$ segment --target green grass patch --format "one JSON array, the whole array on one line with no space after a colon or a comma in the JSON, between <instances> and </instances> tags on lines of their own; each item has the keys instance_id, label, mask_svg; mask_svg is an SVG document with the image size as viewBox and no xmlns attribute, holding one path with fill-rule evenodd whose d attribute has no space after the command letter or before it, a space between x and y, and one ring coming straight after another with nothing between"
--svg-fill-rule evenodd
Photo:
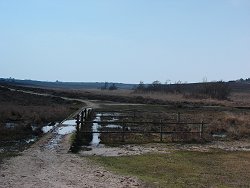
<instances>
[{"instance_id":1,"label":"green grass patch","mask_svg":"<svg viewBox=\"0 0 250 188\"><path fill-rule=\"evenodd\" d=\"M203 152L179 151L166 154L154 154L134 156L112 157L92 157L90 158L105 166L111 170L122 174L136 176L154 187L249 187L250 183L250 152L221 152L223 151Z\"/></svg>"}]
</instances>

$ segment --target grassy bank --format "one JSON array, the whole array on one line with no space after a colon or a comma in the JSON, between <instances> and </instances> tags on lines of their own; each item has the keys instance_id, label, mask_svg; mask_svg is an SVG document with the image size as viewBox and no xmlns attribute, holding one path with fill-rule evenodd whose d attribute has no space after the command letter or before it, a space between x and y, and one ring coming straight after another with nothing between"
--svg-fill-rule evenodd
<instances>
[{"instance_id":1,"label":"grassy bank","mask_svg":"<svg viewBox=\"0 0 250 188\"><path fill-rule=\"evenodd\" d=\"M250 152L225 152L221 151L205 152L178 151L176 152L172 152L168 154L157 154L134 156L112 157L92 157L90 158L105 166L109 169L122 174L135 176L155 187L249 187L250 183Z\"/></svg>"}]
</instances>

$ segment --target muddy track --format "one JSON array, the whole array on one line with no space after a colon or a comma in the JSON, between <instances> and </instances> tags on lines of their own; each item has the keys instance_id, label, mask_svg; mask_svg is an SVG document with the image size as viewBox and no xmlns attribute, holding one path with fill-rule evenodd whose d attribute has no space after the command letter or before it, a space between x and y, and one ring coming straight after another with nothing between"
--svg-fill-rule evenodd
<instances>
[{"instance_id":1,"label":"muddy track","mask_svg":"<svg viewBox=\"0 0 250 188\"><path fill-rule=\"evenodd\" d=\"M50 188L51 187L90 187L138 187L140 184L138 180L131 177L125 177L116 175L95 164L87 159L74 154L68 153L69 146L69 135L64 137L57 149L51 150L45 147L48 142L51 138L51 134L48 134L26 151L22 152L20 156L12 158L3 164L0 174L0 188L12 187L15 188L44 187Z\"/></svg>"},{"instance_id":2,"label":"muddy track","mask_svg":"<svg viewBox=\"0 0 250 188\"><path fill-rule=\"evenodd\" d=\"M48 133L31 147L23 152L18 156L5 161L1 168L0 175L0 188L12 187L15 188L48 187L46 188L55 187L74 187L78 188L87 187L137 187L142 185L137 179L130 177L119 176L104 169L104 168L92 163L89 159L68 152L70 147L70 135L64 136L57 146L52 148L47 147L53 138L54 137L52 133Z\"/></svg>"},{"instance_id":3,"label":"muddy track","mask_svg":"<svg viewBox=\"0 0 250 188\"><path fill-rule=\"evenodd\" d=\"M55 140L55 134L51 133L47 133L47 134L25 151L21 152L19 156L11 158L3 163L0 170L0 188L45 188L58 188L67 187L71 188L96 187L143 187L143 184L137 179L133 177L120 176L108 171L89 160L89 159L76 154L69 153L70 143L70 135L66 135L61 138L55 147L47 147L54 138ZM84 103L83 108L90 107L95 108L99 105L92 102L79 99L62 98L66 100L76 100ZM66 118L70 119L83 109L80 109Z\"/></svg>"}]
</instances>

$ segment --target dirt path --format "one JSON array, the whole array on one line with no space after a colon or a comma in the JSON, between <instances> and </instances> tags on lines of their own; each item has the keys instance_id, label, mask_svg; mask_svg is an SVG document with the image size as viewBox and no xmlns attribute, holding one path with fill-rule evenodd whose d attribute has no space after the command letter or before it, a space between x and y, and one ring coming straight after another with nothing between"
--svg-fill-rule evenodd
<instances>
[{"instance_id":1,"label":"dirt path","mask_svg":"<svg viewBox=\"0 0 250 188\"><path fill-rule=\"evenodd\" d=\"M71 188L96 187L143 187L142 183L137 179L132 177L120 176L110 172L90 161L89 159L76 154L69 153L70 143L70 135L62 136L56 144L56 147L47 147L56 139L54 133L48 133L28 149L24 151L18 156L5 161L0 170L0 188L45 188L54 188L73 187ZM98 107L98 105L92 102L81 100L89 107ZM73 117L77 112L76 112L69 117Z\"/></svg>"},{"instance_id":2,"label":"dirt path","mask_svg":"<svg viewBox=\"0 0 250 188\"><path fill-rule=\"evenodd\" d=\"M29 149L21 153L21 156L10 159L3 164L0 174L0 188L12 187L16 188L43 187L51 188L49 187L74 187L78 188L87 187L136 187L140 186L139 181L131 177L125 177L119 176L107 171L103 168L91 163L88 159L69 153L68 154L69 144L69 136L66 135L56 150L47 149L45 146L52 135L47 135L40 140Z\"/></svg>"}]
</instances>

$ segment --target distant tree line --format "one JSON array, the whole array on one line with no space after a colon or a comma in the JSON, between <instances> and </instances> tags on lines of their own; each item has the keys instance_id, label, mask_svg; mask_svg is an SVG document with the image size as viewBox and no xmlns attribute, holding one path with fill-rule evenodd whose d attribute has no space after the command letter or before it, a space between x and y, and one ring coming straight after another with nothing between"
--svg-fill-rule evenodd
<instances>
[{"instance_id":1,"label":"distant tree line","mask_svg":"<svg viewBox=\"0 0 250 188\"><path fill-rule=\"evenodd\" d=\"M111 83L111 85L107 82L105 82L103 86L102 85L101 90L116 90L119 88L114 84L116 83Z\"/></svg>"},{"instance_id":2,"label":"distant tree line","mask_svg":"<svg viewBox=\"0 0 250 188\"><path fill-rule=\"evenodd\" d=\"M228 83L221 81L211 82L207 82L192 84L186 84L179 81L174 84L169 84L167 83L163 84L159 81L155 81L150 84L145 84L141 81L135 89L135 93L152 93L156 92L161 93L173 93L177 94L177 93L192 97L199 98L212 98L222 100L226 99L230 96L231 89Z\"/></svg>"},{"instance_id":3,"label":"distant tree line","mask_svg":"<svg viewBox=\"0 0 250 188\"><path fill-rule=\"evenodd\" d=\"M250 78L245 78L247 79L239 78L241 79L234 81L237 82L250 82Z\"/></svg>"},{"instance_id":4,"label":"distant tree line","mask_svg":"<svg viewBox=\"0 0 250 188\"><path fill-rule=\"evenodd\" d=\"M180 81L176 82L175 84L171 84L166 82L167 83L163 84L159 81L157 80L149 84L145 84L141 81L135 89L135 92L138 93L150 93L154 92L169 93L181 93L183 92L182 85L184 85L185 84Z\"/></svg>"}]
</instances>

